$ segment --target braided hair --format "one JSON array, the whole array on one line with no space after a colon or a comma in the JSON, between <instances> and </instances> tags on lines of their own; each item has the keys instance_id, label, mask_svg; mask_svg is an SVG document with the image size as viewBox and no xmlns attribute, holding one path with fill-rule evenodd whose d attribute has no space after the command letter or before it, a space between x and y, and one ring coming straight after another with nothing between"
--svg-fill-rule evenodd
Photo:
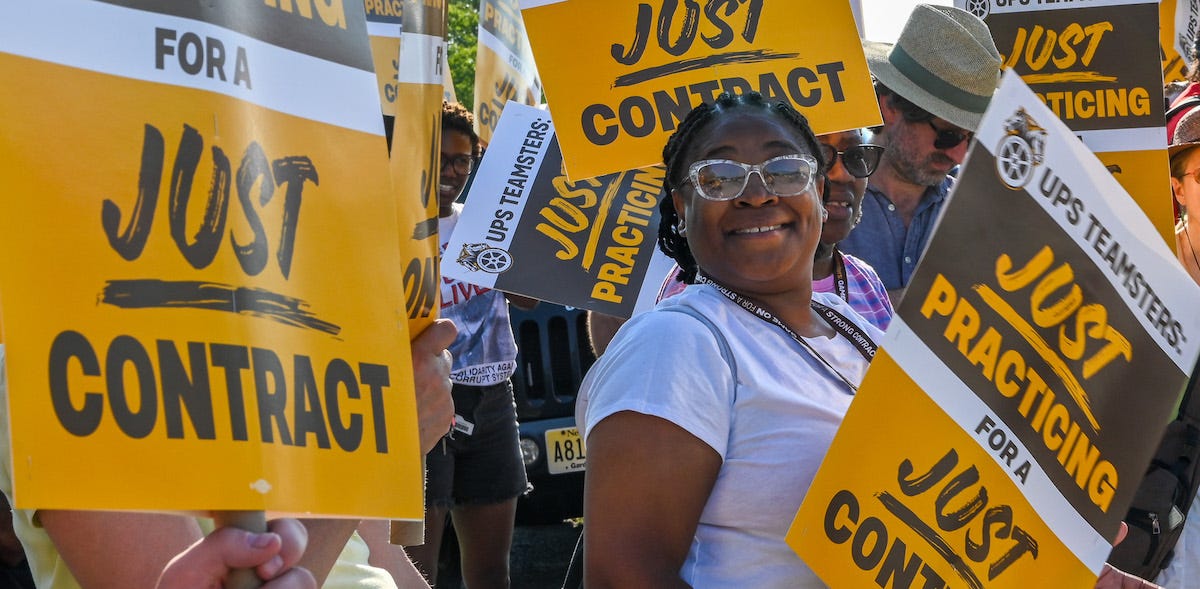
<instances>
[{"instance_id":1,"label":"braided hair","mask_svg":"<svg viewBox=\"0 0 1200 589\"><path fill-rule=\"evenodd\" d=\"M741 109L762 111L773 114L791 125L797 132L812 156L817 160L818 170L825 170L823 154L807 119L786 101L768 101L758 92L751 91L743 94L722 93L713 103L703 103L691 110L668 140L663 149L663 162L666 168L662 194L659 206L661 214L658 235L658 247L681 267L679 280L689 284L694 282L698 267L685 237L679 234L678 227L680 219L671 197L674 191L684 186L688 181L689 152L694 141L711 122L721 115Z\"/></svg>"},{"instance_id":2,"label":"braided hair","mask_svg":"<svg viewBox=\"0 0 1200 589\"><path fill-rule=\"evenodd\" d=\"M472 148L471 159L478 159L480 154L480 139L474 128L474 116L465 106L457 102L442 101L441 127L443 131L448 130L458 131L469 138Z\"/></svg>"}]
</instances>

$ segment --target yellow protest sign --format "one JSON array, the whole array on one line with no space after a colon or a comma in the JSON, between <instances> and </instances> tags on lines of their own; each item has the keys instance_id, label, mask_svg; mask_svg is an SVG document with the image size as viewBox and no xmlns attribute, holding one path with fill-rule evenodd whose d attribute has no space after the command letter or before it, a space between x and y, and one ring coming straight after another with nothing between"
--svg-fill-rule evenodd
<instances>
[{"instance_id":1,"label":"yellow protest sign","mask_svg":"<svg viewBox=\"0 0 1200 589\"><path fill-rule=\"evenodd\" d=\"M1159 41L1161 50L1162 68L1165 83L1183 80L1187 77L1188 65L1191 61L1193 48L1200 30L1200 0L1160 0L1159 7Z\"/></svg>"},{"instance_id":2,"label":"yellow protest sign","mask_svg":"<svg viewBox=\"0 0 1200 589\"><path fill-rule=\"evenodd\" d=\"M395 188L401 241L404 295L411 333L417 334L437 317L440 278L438 269L440 245L437 238L441 108L443 96L443 74L445 67L445 3L441 0L404 0L405 12L400 54L399 102L404 105L394 120L390 170Z\"/></svg>"},{"instance_id":3,"label":"yellow protest sign","mask_svg":"<svg viewBox=\"0 0 1200 589\"><path fill-rule=\"evenodd\" d=\"M490 143L505 104L511 100L532 106L540 103L542 89L517 0L480 0L474 104L475 103L476 130L484 144Z\"/></svg>"},{"instance_id":4,"label":"yellow protest sign","mask_svg":"<svg viewBox=\"0 0 1200 589\"><path fill-rule=\"evenodd\" d=\"M1161 50L1158 40L1145 33L1157 27L1161 17L1157 0L1120 0L1064 9L1068 5L1053 3L983 3L956 0L956 6L972 10L985 20L1002 55L1004 69L1014 69L1056 115L1065 122L1106 165L1129 194L1133 196L1167 243L1174 243L1174 223L1169 184L1169 166L1165 148L1163 81L1160 65Z\"/></svg>"},{"instance_id":5,"label":"yellow protest sign","mask_svg":"<svg viewBox=\"0 0 1200 589\"><path fill-rule=\"evenodd\" d=\"M422 485L408 346L397 272L395 206L390 196L383 132L361 5L326 3L286 9L270 1L199 13L192 4L162 2L135 10L112 3L65 0L30 4L0 26L0 81L13 90L0 97L5 132L0 137L0 242L12 255L0 268L7 361L16 506L26 508L198 511L234 509L360 517L422 519ZM372 485L346 485L368 477Z\"/></svg>"},{"instance_id":6,"label":"yellow protest sign","mask_svg":"<svg viewBox=\"0 0 1200 589\"><path fill-rule=\"evenodd\" d=\"M1129 196L1063 122L1010 69L990 105L936 231L863 382L787 536L788 543L831 586L957 587L1091 587L1099 573L1151 456L1200 351L1200 317L1189 311L1199 292Z\"/></svg>"},{"instance_id":7,"label":"yellow protest sign","mask_svg":"<svg viewBox=\"0 0 1200 589\"><path fill-rule=\"evenodd\" d=\"M631 0L521 0L522 12L557 128L568 175L575 180L661 163L662 145L687 113L700 102L712 102L721 91L757 90L772 99L788 100L807 116L816 134L880 124L878 108L849 2L712 2L705 4L672 0L648 3Z\"/></svg>"},{"instance_id":8,"label":"yellow protest sign","mask_svg":"<svg viewBox=\"0 0 1200 589\"><path fill-rule=\"evenodd\" d=\"M364 0L371 51L378 83L380 100L383 114L389 116L395 116L398 89L399 65L398 58L403 8L402 0Z\"/></svg>"},{"instance_id":9,"label":"yellow protest sign","mask_svg":"<svg viewBox=\"0 0 1200 589\"><path fill-rule=\"evenodd\" d=\"M853 465L853 475L862 481L850 485L833 477L819 477L810 489L804 507L818 512L790 531L789 538L802 538L797 549L818 552L831 561L823 570L816 557L804 557L831 587L863 587L880 578L882 587L1027 587L1032 584L1061 587L1090 587L1096 575L1075 556L1026 502L1019 484L1006 477L979 473L995 463L986 446L977 443L919 387L886 351L876 355L862 388L887 386L887 395L873 395L868 403L855 400L838 435L838 441L825 458L825 464ZM1012 434L980 420L980 435L997 443L996 453L1004 451ZM903 443L903 456L876 450L883 440ZM1018 477L1029 466L1023 457L1007 458ZM1053 571L1043 576L1029 573L1034 564ZM913 433L956 431L953 438Z\"/></svg>"},{"instance_id":10,"label":"yellow protest sign","mask_svg":"<svg viewBox=\"0 0 1200 589\"><path fill-rule=\"evenodd\" d=\"M658 200L666 171L661 165L571 182L562 170L562 157L552 120L543 109L512 103L505 110L487 154L475 174L464 209L447 244L442 265L443 276L460 281L443 291L443 305L462 304L480 288L501 290L559 304L625 318L654 306L663 278L669 273L673 262L658 250L655 239L659 220Z\"/></svg>"}]
</instances>

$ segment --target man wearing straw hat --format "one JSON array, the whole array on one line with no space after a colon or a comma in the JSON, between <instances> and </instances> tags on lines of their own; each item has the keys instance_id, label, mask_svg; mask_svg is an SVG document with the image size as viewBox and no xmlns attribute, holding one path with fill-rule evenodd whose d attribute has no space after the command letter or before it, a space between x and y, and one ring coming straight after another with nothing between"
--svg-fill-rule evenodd
<instances>
[{"instance_id":1,"label":"man wearing straw hat","mask_svg":"<svg viewBox=\"0 0 1200 589\"><path fill-rule=\"evenodd\" d=\"M919 4L914 9L894 46L869 42L865 44L868 63L876 81L876 91L883 122L873 141L886 147L876 173L870 178L860 223L839 248L866 261L875 268L895 303L915 268L954 180L948 174L964 159L968 143L979 124L999 78L1001 59L987 26L975 16L958 8Z\"/></svg>"}]
</instances>

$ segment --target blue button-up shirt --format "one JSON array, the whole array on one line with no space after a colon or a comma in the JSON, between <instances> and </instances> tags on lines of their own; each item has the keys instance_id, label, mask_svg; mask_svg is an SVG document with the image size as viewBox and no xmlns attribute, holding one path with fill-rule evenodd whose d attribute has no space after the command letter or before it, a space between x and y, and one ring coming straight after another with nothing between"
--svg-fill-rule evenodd
<instances>
[{"instance_id":1,"label":"blue button-up shirt","mask_svg":"<svg viewBox=\"0 0 1200 589\"><path fill-rule=\"evenodd\" d=\"M862 206L863 210L861 221L838 246L840 250L864 260L874 268L886 288L890 290L906 286L927 244L943 205L954 182L953 177L948 177L941 184L927 188L918 205L911 221L907 227L892 201L884 194L868 185Z\"/></svg>"}]
</instances>

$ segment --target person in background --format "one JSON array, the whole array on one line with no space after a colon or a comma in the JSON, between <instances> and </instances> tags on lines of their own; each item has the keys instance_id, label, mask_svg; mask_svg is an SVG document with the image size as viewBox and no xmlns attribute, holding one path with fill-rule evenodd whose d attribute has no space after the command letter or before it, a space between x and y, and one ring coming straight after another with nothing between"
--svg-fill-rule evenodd
<instances>
[{"instance_id":1,"label":"person in background","mask_svg":"<svg viewBox=\"0 0 1200 589\"><path fill-rule=\"evenodd\" d=\"M1190 216L1189 211L1200 211L1200 128L1200 107L1194 107L1186 112L1177 122L1173 139L1169 147L1171 184L1177 214L1175 229L1177 258L1192 279L1200 285L1200 258L1196 252L1200 247L1200 214L1195 219ZM1189 508L1184 524L1184 529L1176 543L1174 557L1158 578L1162 584L1171 589L1193 588L1200 573L1200 495Z\"/></svg>"},{"instance_id":2,"label":"person in background","mask_svg":"<svg viewBox=\"0 0 1200 589\"><path fill-rule=\"evenodd\" d=\"M1188 211L1200 211L1200 150L1194 148L1200 145L1200 105L1186 112L1178 123L1172 143L1169 149L1172 193L1177 207L1175 231L1177 257L1193 280L1200 284L1200 257L1196 254L1200 246L1200 215L1193 219Z\"/></svg>"},{"instance_id":3,"label":"person in background","mask_svg":"<svg viewBox=\"0 0 1200 589\"><path fill-rule=\"evenodd\" d=\"M509 559L517 499L528 485L520 448L513 392L510 378L515 369L516 346L509 319L508 302L530 310L538 301L443 278L441 316L453 320L459 332L450 350L455 360L451 374L455 424L452 433L425 456L427 470L425 544L406 548L409 555L431 584L436 584L439 553L448 512L451 516L459 543L463 578L470 589L505 588L509 586ZM463 208L458 202L479 152L479 139L473 128L473 116L462 104L446 102L442 111L439 193L439 231L443 254Z\"/></svg>"},{"instance_id":4,"label":"person in background","mask_svg":"<svg viewBox=\"0 0 1200 589\"><path fill-rule=\"evenodd\" d=\"M887 329L894 311L886 289L872 267L862 260L840 251L838 244L850 235L862 217L862 204L869 176L874 172L885 149L879 146L864 144L861 129L819 136L818 141L827 165L824 182L823 203L827 215L821 231L821 239L816 251L813 267L814 291L834 294L848 303L862 317L882 331Z\"/></svg>"},{"instance_id":5,"label":"person in background","mask_svg":"<svg viewBox=\"0 0 1200 589\"><path fill-rule=\"evenodd\" d=\"M1190 64L1187 71L1187 76L1184 87L1174 96L1169 98L1168 111L1190 100L1200 98L1200 35L1196 36L1190 56ZM1190 109L1184 107L1173 116L1169 117L1166 122L1167 140L1173 142L1176 135L1177 126L1185 115Z\"/></svg>"},{"instance_id":6,"label":"person in background","mask_svg":"<svg viewBox=\"0 0 1200 589\"><path fill-rule=\"evenodd\" d=\"M914 8L894 47L871 43L865 45L870 70L876 79L876 91L883 124L872 140L886 148L878 169L869 179L861 223L840 245L841 250L866 262L877 272L896 305L927 244L936 220L954 182L949 173L961 163L999 79L1001 59L987 26L970 12L951 7L919 4Z\"/></svg>"}]
</instances>

